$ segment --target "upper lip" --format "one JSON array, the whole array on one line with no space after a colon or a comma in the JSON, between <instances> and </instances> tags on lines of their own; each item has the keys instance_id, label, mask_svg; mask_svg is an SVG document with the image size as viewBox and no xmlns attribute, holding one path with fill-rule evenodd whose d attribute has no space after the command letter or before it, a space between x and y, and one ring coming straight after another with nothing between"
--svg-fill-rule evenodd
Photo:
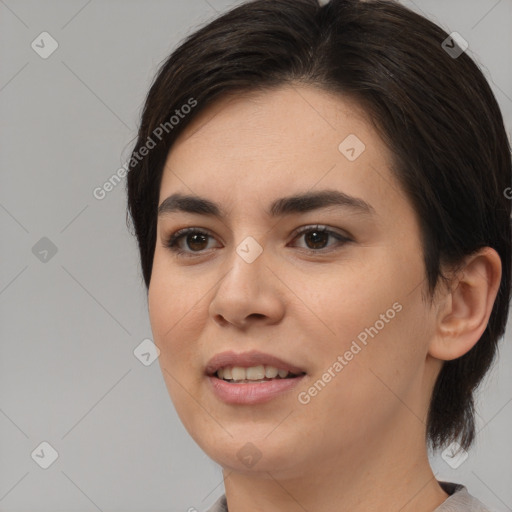
<instances>
[{"instance_id":1,"label":"upper lip","mask_svg":"<svg viewBox=\"0 0 512 512\"><path fill-rule=\"evenodd\" d=\"M247 368L253 366L264 365L271 366L288 371L294 374L301 374L306 373L304 370L275 356L257 351L252 351L241 353L236 353L233 351L227 351L214 355L208 362L205 370L207 375L214 375L220 368L227 367L234 367L234 366Z\"/></svg>"}]
</instances>

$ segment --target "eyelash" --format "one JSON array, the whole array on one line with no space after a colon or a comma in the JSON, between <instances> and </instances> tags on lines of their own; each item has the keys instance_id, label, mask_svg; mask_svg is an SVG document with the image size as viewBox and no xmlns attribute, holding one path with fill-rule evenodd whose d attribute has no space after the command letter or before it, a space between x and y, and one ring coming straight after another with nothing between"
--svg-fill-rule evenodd
<instances>
[{"instance_id":1,"label":"eyelash","mask_svg":"<svg viewBox=\"0 0 512 512\"><path fill-rule=\"evenodd\" d=\"M209 231L205 229L191 228L185 228L177 231L168 237L164 244L169 249L178 255L178 256L191 257L199 256L205 253L206 250L198 251L188 251L180 249L177 245L178 241L190 234L199 234L213 237ZM310 232L326 233L338 240L338 245L342 246L347 243L352 241L351 239L335 231L329 229L325 226L317 225L300 228L294 235L294 240L304 234ZM324 248L320 249L302 249L310 254L315 254L331 252L332 251Z\"/></svg>"}]
</instances>

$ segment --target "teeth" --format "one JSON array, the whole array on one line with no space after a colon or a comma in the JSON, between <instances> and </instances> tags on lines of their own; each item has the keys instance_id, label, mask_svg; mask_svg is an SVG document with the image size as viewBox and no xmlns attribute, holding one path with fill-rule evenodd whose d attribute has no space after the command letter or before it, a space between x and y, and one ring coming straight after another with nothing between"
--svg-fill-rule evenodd
<instances>
[{"instance_id":1,"label":"teeth","mask_svg":"<svg viewBox=\"0 0 512 512\"><path fill-rule=\"evenodd\" d=\"M259 365L261 366L251 367L246 369L245 372L246 375L246 379L251 380L260 380L265 378L265 369L263 365Z\"/></svg>"},{"instance_id":2,"label":"teeth","mask_svg":"<svg viewBox=\"0 0 512 512\"><path fill-rule=\"evenodd\" d=\"M232 380L242 380L246 379L246 371L244 368L238 367L233 367L232 370Z\"/></svg>"},{"instance_id":3,"label":"teeth","mask_svg":"<svg viewBox=\"0 0 512 512\"><path fill-rule=\"evenodd\" d=\"M286 370L270 366L257 365L249 368L237 367L228 367L220 368L216 373L218 378L226 380L241 381L247 380L254 381L260 381L266 378L272 379L278 376L281 378L285 378L291 373Z\"/></svg>"},{"instance_id":4,"label":"teeth","mask_svg":"<svg viewBox=\"0 0 512 512\"><path fill-rule=\"evenodd\" d=\"M265 377L270 378L275 378L278 374L278 369L274 367L270 366L266 366L265 369Z\"/></svg>"}]
</instances>

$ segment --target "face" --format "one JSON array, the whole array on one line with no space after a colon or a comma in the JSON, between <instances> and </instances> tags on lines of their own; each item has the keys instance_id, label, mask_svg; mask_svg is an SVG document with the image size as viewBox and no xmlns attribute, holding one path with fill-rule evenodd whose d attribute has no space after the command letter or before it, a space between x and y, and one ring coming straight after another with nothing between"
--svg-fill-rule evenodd
<instances>
[{"instance_id":1,"label":"face","mask_svg":"<svg viewBox=\"0 0 512 512\"><path fill-rule=\"evenodd\" d=\"M290 476L303 474L305 468L330 467L379 450L391 437L413 440L424 439L424 421L432 385L439 369L428 355L428 344L434 333L434 315L421 297L426 285L418 222L412 207L390 170L391 156L363 112L350 100L315 88L286 86L263 93L224 98L204 111L177 140L168 156L161 183L156 246L148 299L151 324L163 375L174 405L186 429L206 453L225 468L240 472L277 471ZM174 194L189 195L211 202L199 209L197 202L167 199ZM282 379L273 368L293 371ZM303 200L286 200L304 194ZM210 375L220 367L222 374Z\"/></svg>"}]
</instances>

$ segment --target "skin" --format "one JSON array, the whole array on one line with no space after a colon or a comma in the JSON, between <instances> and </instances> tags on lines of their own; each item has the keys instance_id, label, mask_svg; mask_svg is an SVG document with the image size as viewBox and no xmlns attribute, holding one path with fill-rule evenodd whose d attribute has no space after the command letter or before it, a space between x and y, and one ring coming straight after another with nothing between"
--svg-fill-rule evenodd
<instances>
[{"instance_id":1,"label":"skin","mask_svg":"<svg viewBox=\"0 0 512 512\"><path fill-rule=\"evenodd\" d=\"M163 172L159 204L172 193L196 194L220 204L229 214L221 220L203 215L176 212L159 216L153 269L148 295L150 319L165 382L180 419L197 444L222 467L229 512L363 511L384 510L433 512L447 497L430 469L425 442L426 416L432 388L444 361L462 356L478 341L487 323L501 278L500 257L488 247L469 258L450 286L438 290L433 305L424 300L426 282L417 218L410 202L391 172L391 154L354 101L311 87L296 85L221 99L203 111L181 135L170 152ZM228 350L242 352L254 349L273 354L304 369L308 373L298 388L261 405L229 405L219 400L206 384L205 365L214 354ZM374 215L364 215L342 208L322 209L271 220L264 212L277 197L331 188L362 199L374 207ZM373 325L396 302L403 307L307 405L298 402L298 393L309 389L365 329ZM211 231L212 237L201 245L187 245L186 237L179 246L193 257L179 256L164 245L168 236L185 226ZM334 237L322 238L319 246L306 235L294 236L295 229L318 224L350 237L352 241L341 245ZM355 161L349 161L337 148L349 134L355 134L367 147ZM236 253L236 247L250 235L264 250L250 265ZM249 468L236 454L250 441L261 458Z\"/></svg>"}]
</instances>

